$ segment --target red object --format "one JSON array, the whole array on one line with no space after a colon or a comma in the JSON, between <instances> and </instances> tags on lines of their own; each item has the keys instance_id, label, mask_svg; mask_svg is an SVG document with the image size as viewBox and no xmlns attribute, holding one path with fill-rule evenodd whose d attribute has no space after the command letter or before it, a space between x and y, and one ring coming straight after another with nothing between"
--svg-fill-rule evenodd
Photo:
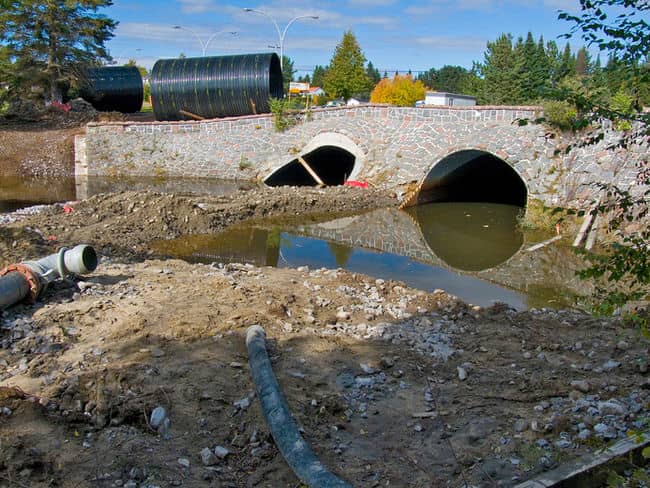
<instances>
[{"instance_id":1,"label":"red object","mask_svg":"<svg viewBox=\"0 0 650 488\"><path fill-rule=\"evenodd\" d=\"M56 236L52 235L51 235L47 237L47 240L51 242L56 241Z\"/></svg>"},{"instance_id":2,"label":"red object","mask_svg":"<svg viewBox=\"0 0 650 488\"><path fill-rule=\"evenodd\" d=\"M75 209L71 206L67 204L66 203L63 207L64 214L65 213L72 213L74 210Z\"/></svg>"},{"instance_id":3,"label":"red object","mask_svg":"<svg viewBox=\"0 0 650 488\"><path fill-rule=\"evenodd\" d=\"M56 108L62 111L68 113L71 109L71 105L68 103L64 103L66 104L56 101L51 101L51 106Z\"/></svg>"},{"instance_id":4,"label":"red object","mask_svg":"<svg viewBox=\"0 0 650 488\"><path fill-rule=\"evenodd\" d=\"M344 186L348 186L362 188L368 188L368 183L364 181L348 180L344 182Z\"/></svg>"}]
</instances>

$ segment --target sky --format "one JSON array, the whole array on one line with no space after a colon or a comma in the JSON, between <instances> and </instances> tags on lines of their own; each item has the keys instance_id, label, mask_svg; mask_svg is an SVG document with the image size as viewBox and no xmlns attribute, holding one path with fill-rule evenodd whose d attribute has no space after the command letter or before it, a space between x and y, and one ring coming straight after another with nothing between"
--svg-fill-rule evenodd
<instances>
[{"instance_id":1,"label":"sky","mask_svg":"<svg viewBox=\"0 0 650 488\"><path fill-rule=\"evenodd\" d=\"M277 0L266 3L243 1L219 2L215 0L114 0L113 4L102 12L119 23L112 38L107 45L113 57L120 65L131 59L150 69L157 59L178 57L182 53L188 57L202 56L203 48L211 56L279 51L280 39L283 33L283 53L292 59L299 75L312 72L315 65L328 65L345 31L352 30L367 60L383 73L405 72L410 70L414 73L448 65L458 65L469 69L474 61L482 61L487 43L504 33L525 37L530 30L536 41L542 35L545 41L554 39L562 49L567 40L559 36L570 31L572 23L557 19L559 10L578 12L579 0L419 0L412 2L389 0ZM580 38L572 38L570 42L574 50L582 45ZM285 29L292 18L306 16L295 20ZM257 10L248 13L245 8Z\"/></svg>"}]
</instances>

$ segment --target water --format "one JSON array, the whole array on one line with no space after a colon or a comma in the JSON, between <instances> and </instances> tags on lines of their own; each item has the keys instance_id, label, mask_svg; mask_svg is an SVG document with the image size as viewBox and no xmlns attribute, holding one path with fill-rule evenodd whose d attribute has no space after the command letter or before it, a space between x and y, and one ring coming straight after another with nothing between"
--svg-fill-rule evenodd
<instances>
[{"instance_id":1,"label":"water","mask_svg":"<svg viewBox=\"0 0 650 488\"><path fill-rule=\"evenodd\" d=\"M559 307L571 305L575 294L572 289L579 289L580 285L572 270L573 253L565 248L547 247L533 253L526 251L527 239L516 224L521 208L504 205L473 203L445 203L419 206L406 212L395 209L386 209L309 224L270 221L236 227L215 235L186 236L179 239L153 243L157 251L193 262L243 262L261 266L327 268L342 268L380 278L403 281L408 285L423 290L443 289L472 304L488 306L496 302L504 302L517 309L546 306Z\"/></svg>"},{"instance_id":2,"label":"water","mask_svg":"<svg viewBox=\"0 0 650 488\"><path fill-rule=\"evenodd\" d=\"M84 199L97 194L133 190L148 190L177 193L190 192L217 195L231 194L245 188L252 188L254 184L246 182L199 178L116 177L85 177L81 178L67 177L30 177L4 176L0 175L0 213L10 212L22 208L39 204L47 204Z\"/></svg>"}]
</instances>

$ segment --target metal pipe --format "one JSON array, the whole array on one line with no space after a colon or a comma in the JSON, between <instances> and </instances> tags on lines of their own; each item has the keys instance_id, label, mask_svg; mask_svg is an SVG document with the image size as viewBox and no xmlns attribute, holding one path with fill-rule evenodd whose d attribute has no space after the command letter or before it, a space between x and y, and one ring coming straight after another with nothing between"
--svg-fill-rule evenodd
<instances>
[{"instance_id":1,"label":"metal pipe","mask_svg":"<svg viewBox=\"0 0 650 488\"><path fill-rule=\"evenodd\" d=\"M57 253L48 256L36 261L28 261L8 266L0 271L0 310L27 298L34 300L39 296L49 283L59 278L64 278L70 274L84 274L94 271L98 263L98 257L94 249L88 245L82 244L71 249L63 248Z\"/></svg>"},{"instance_id":2,"label":"metal pipe","mask_svg":"<svg viewBox=\"0 0 650 488\"><path fill-rule=\"evenodd\" d=\"M30 284L20 272L13 271L0 278L0 310L5 308L26 298L30 292Z\"/></svg>"},{"instance_id":3,"label":"metal pipe","mask_svg":"<svg viewBox=\"0 0 650 488\"><path fill-rule=\"evenodd\" d=\"M278 383L274 375L265 345L265 331L260 325L253 325L247 330L246 343L248 349L250 369L264 416L276 444L285 459L297 477L311 488L353 488L350 484L340 479L326 468L319 460L299 432L298 425L291 415L286 401L283 396Z\"/></svg>"}]
</instances>

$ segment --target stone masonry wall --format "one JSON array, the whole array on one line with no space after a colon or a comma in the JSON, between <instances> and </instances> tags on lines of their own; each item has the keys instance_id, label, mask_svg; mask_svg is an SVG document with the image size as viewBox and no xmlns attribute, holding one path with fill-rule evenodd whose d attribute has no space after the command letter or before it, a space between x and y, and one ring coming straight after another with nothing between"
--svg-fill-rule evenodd
<instances>
[{"instance_id":1,"label":"stone masonry wall","mask_svg":"<svg viewBox=\"0 0 650 488\"><path fill-rule=\"evenodd\" d=\"M139 123L133 122L92 123L87 126L85 137L77 142L77 173L81 175L172 176L236 179L265 179L274 171L326 141L341 141L358 157L351 179L366 180L378 186L397 187L421 181L438 161L456 151L470 149L487 151L499 157L515 168L528 186L529 196L538 198L550 205L563 205L590 198L594 191L586 185L593 182L615 181L624 186L632 183L635 175L633 164L638 159L641 147L617 152L606 150L604 142L563 154L563 148L573 141L548 133L543 125L517 123L521 119L534 119L540 115L538 108L530 107L403 108L367 105L365 106L314 110L309 118L281 133L275 131L273 115L266 115L203 121Z\"/></svg>"}]
</instances>

